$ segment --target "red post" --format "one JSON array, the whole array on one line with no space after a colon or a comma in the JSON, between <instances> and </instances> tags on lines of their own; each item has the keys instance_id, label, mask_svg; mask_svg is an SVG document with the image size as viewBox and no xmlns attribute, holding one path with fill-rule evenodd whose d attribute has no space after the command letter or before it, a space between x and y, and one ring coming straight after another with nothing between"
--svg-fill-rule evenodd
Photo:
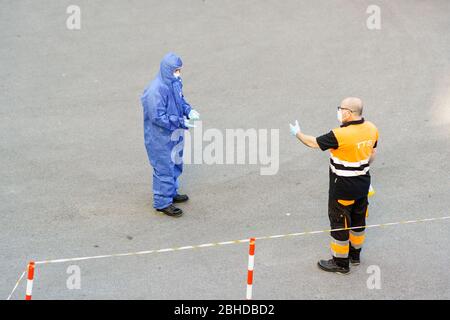
<instances>
[{"instance_id":1,"label":"red post","mask_svg":"<svg viewBox=\"0 0 450 320\"><path fill-rule=\"evenodd\" d=\"M35 262L34 261L30 261L30 262L28 265L28 270L27 283L25 300L31 300L32 296L33 281L34 279Z\"/></svg>"},{"instance_id":2,"label":"red post","mask_svg":"<svg viewBox=\"0 0 450 320\"><path fill-rule=\"evenodd\" d=\"M252 298L253 275L254 265L255 244L255 238L251 238L250 240L249 251L248 271L247 282L247 292L246 296L247 300L251 300Z\"/></svg>"}]
</instances>

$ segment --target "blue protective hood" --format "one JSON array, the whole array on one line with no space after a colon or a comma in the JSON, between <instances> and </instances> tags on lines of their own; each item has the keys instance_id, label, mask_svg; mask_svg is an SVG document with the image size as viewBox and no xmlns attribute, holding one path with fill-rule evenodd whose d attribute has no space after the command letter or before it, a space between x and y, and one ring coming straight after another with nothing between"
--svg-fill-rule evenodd
<instances>
[{"instance_id":1,"label":"blue protective hood","mask_svg":"<svg viewBox=\"0 0 450 320\"><path fill-rule=\"evenodd\" d=\"M173 74L175 70L182 67L182 61L180 57L179 57L175 54L171 52L167 54L166 54L160 64L160 71L159 75L163 81L164 83L169 84L177 80L177 78L175 78Z\"/></svg>"}]
</instances>

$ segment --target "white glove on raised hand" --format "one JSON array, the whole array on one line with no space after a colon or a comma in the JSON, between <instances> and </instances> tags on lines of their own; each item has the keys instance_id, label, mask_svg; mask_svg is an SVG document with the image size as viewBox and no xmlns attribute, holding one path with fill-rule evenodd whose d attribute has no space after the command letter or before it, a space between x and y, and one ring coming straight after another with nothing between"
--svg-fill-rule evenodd
<instances>
[{"instance_id":1,"label":"white glove on raised hand","mask_svg":"<svg viewBox=\"0 0 450 320\"><path fill-rule=\"evenodd\" d=\"M196 110L192 109L189 113L188 118L191 120L196 121L194 120L198 120L200 119L200 115Z\"/></svg>"},{"instance_id":2,"label":"white glove on raised hand","mask_svg":"<svg viewBox=\"0 0 450 320\"><path fill-rule=\"evenodd\" d=\"M296 136L300 131L301 133L301 129L299 125L298 120L296 120L294 125L290 124L289 123L290 129L290 131L293 136Z\"/></svg>"},{"instance_id":3,"label":"white glove on raised hand","mask_svg":"<svg viewBox=\"0 0 450 320\"><path fill-rule=\"evenodd\" d=\"M194 128L197 127L193 124L189 122L191 121L185 117L184 118L184 125L188 128Z\"/></svg>"}]
</instances>

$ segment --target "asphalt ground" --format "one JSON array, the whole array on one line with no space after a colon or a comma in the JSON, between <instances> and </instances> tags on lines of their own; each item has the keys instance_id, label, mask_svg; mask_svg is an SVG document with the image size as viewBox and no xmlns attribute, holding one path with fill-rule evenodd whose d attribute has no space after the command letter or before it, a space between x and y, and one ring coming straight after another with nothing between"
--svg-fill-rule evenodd
<instances>
[{"instance_id":1,"label":"asphalt ground","mask_svg":"<svg viewBox=\"0 0 450 320\"><path fill-rule=\"evenodd\" d=\"M448 216L450 182L448 165L450 145L450 25L448 1L323 1L174 1L3 1L0 12L0 126L1 130L0 157L0 295L6 299L29 259L42 260L165 248L329 228L327 213L328 153L308 149L290 136L288 124L298 118L304 132L314 135L322 134L337 126L336 107L345 96L360 96L365 104L365 117L379 127L378 157L371 170L376 194L371 200L368 224ZM254 299L450 299L449 249L450 222L446 221L368 229L362 264L345 277L319 271L315 262L329 256L328 235L322 234L257 242L254 287ZM201 113L204 129L279 129L279 169L276 175L261 176L260 165L186 165L181 187L192 199L181 207L187 213L178 220L153 212L151 171L143 143L142 112L138 96L157 72L162 56L170 50L183 57L184 94L189 102ZM34 299L245 299L248 244L212 248L78 262L81 272L81 290L69 290L66 285L68 263L38 266L33 294ZM81 9L81 30L73 31L66 29L67 7L76 3ZM366 7L374 4L381 8L381 30L368 30ZM381 289L369 289L367 267L374 265L381 271ZM23 280L12 298L22 299L26 288Z\"/></svg>"}]
</instances>

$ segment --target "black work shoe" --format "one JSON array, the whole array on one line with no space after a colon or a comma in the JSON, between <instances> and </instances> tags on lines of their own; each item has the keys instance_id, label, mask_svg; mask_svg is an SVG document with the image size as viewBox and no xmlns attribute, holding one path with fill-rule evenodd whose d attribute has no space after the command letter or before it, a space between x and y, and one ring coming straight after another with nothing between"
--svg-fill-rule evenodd
<instances>
[{"instance_id":1,"label":"black work shoe","mask_svg":"<svg viewBox=\"0 0 450 320\"><path fill-rule=\"evenodd\" d=\"M162 209L157 209L157 211L161 212L169 216L176 217L180 217L183 215L183 211L180 209L171 204L167 207Z\"/></svg>"},{"instance_id":2,"label":"black work shoe","mask_svg":"<svg viewBox=\"0 0 450 320\"><path fill-rule=\"evenodd\" d=\"M173 198L173 202L176 203L180 203L185 202L189 200L189 197L186 195L177 195Z\"/></svg>"},{"instance_id":3,"label":"black work shoe","mask_svg":"<svg viewBox=\"0 0 450 320\"><path fill-rule=\"evenodd\" d=\"M350 268L348 267L342 267L337 265L333 259L329 259L331 260L320 260L318 263L318 267L322 270L326 271L327 272L332 272L340 274L346 274L350 273Z\"/></svg>"},{"instance_id":4,"label":"black work shoe","mask_svg":"<svg viewBox=\"0 0 450 320\"><path fill-rule=\"evenodd\" d=\"M358 258L354 258L350 257L350 264L355 266L360 265L360 259Z\"/></svg>"}]
</instances>

